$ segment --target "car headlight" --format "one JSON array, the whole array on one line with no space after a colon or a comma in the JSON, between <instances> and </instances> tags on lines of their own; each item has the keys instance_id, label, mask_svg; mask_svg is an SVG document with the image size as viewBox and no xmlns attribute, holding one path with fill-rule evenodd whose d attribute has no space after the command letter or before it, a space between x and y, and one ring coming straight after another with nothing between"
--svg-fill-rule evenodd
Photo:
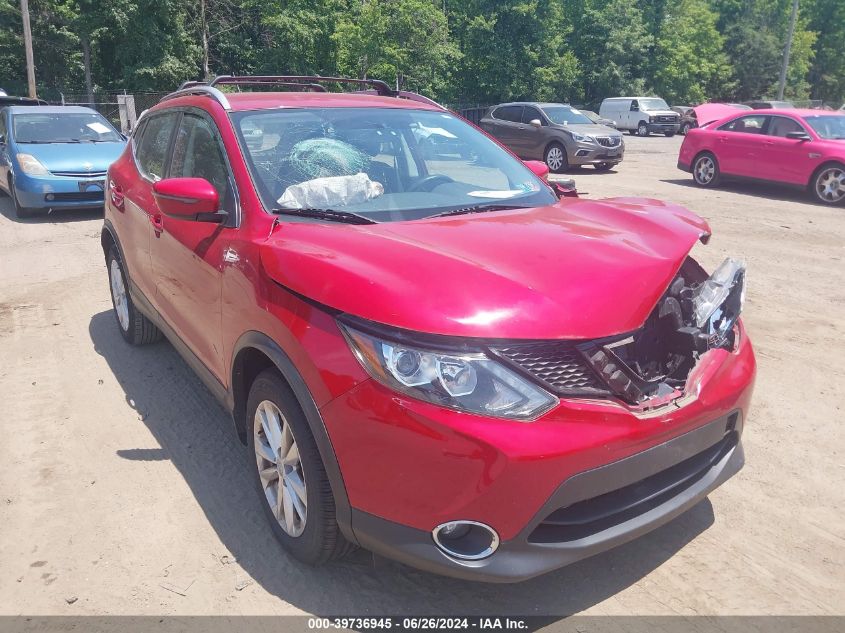
<instances>
[{"instance_id":1,"label":"car headlight","mask_svg":"<svg viewBox=\"0 0 845 633\"><path fill-rule=\"evenodd\" d=\"M46 167L32 155L24 153L16 154L16 158L21 169L25 174L34 176L41 175L45 175L49 173Z\"/></svg>"},{"instance_id":2,"label":"car headlight","mask_svg":"<svg viewBox=\"0 0 845 633\"><path fill-rule=\"evenodd\" d=\"M570 132L572 137L576 142L587 142L596 143L595 139L591 136L587 135L582 135L574 132Z\"/></svg>"},{"instance_id":3,"label":"car headlight","mask_svg":"<svg viewBox=\"0 0 845 633\"><path fill-rule=\"evenodd\" d=\"M524 421L529 421L550 410L558 399L481 352L438 351L389 340L357 330L341 322L340 326L347 339L354 354L372 377L392 389L437 405L475 414Z\"/></svg>"}]
</instances>

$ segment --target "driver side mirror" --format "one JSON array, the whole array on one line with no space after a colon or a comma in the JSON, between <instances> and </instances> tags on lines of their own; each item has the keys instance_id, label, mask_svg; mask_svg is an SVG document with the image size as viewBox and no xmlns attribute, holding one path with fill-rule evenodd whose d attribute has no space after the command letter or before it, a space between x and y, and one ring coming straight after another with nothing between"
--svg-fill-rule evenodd
<instances>
[{"instance_id":1,"label":"driver side mirror","mask_svg":"<svg viewBox=\"0 0 845 633\"><path fill-rule=\"evenodd\" d=\"M228 214L224 211L219 210L219 196L216 190L210 182L201 178L168 178L154 183L153 190L156 203L163 214L174 219L202 222L222 223L226 221Z\"/></svg>"},{"instance_id":2,"label":"driver side mirror","mask_svg":"<svg viewBox=\"0 0 845 633\"><path fill-rule=\"evenodd\" d=\"M543 122L539 119L533 119L529 121L529 124L535 127L541 127Z\"/></svg>"},{"instance_id":3,"label":"driver side mirror","mask_svg":"<svg viewBox=\"0 0 845 633\"><path fill-rule=\"evenodd\" d=\"M522 162L537 176L546 181L549 173L549 168L544 161L528 160Z\"/></svg>"},{"instance_id":4,"label":"driver side mirror","mask_svg":"<svg viewBox=\"0 0 845 633\"><path fill-rule=\"evenodd\" d=\"M791 131L786 134L786 138L797 140L806 141L810 141L811 137L807 133L803 131Z\"/></svg>"}]
</instances>

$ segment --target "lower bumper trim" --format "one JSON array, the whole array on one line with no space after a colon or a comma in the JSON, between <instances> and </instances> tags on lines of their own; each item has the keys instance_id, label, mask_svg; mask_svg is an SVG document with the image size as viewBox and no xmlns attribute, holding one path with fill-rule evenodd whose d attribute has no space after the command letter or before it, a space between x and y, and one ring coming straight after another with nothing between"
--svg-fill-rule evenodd
<instances>
[{"instance_id":1,"label":"lower bumper trim","mask_svg":"<svg viewBox=\"0 0 845 633\"><path fill-rule=\"evenodd\" d=\"M581 473L563 482L535 517L516 538L502 543L492 556L480 561L460 561L449 557L435 546L429 532L406 526L354 509L352 513L352 528L360 544L373 552L426 571L469 580L504 583L522 581L570 564L637 538L672 520L701 501L712 491L738 472L744 464L744 454L740 440L742 421L735 412L667 442L622 460ZM538 526L557 509L629 486L680 464L708 450L714 456L709 467L701 471L689 485L677 486L676 494L666 495L642 507L640 512L619 517L619 521L603 524L593 531L564 542L532 542L529 538ZM716 444L722 445L717 454L711 452Z\"/></svg>"}]
</instances>

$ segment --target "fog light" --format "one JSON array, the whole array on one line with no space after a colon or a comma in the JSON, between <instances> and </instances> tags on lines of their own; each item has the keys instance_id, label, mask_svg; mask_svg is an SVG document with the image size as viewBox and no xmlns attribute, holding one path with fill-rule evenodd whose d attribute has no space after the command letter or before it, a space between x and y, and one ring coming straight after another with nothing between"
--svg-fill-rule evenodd
<instances>
[{"instance_id":1,"label":"fog light","mask_svg":"<svg viewBox=\"0 0 845 633\"><path fill-rule=\"evenodd\" d=\"M45 200L49 201L53 201L55 198L54 194L50 193L49 193L45 195Z\"/></svg>"},{"instance_id":2,"label":"fog light","mask_svg":"<svg viewBox=\"0 0 845 633\"><path fill-rule=\"evenodd\" d=\"M590 152L589 150L581 149L576 152L576 156L581 157L587 156Z\"/></svg>"},{"instance_id":3,"label":"fog light","mask_svg":"<svg viewBox=\"0 0 845 633\"><path fill-rule=\"evenodd\" d=\"M439 549L451 557L462 560L479 560L488 557L494 553L499 545L499 537L493 528L482 523L471 521L459 520L441 524L432 531L434 541Z\"/></svg>"}]
</instances>

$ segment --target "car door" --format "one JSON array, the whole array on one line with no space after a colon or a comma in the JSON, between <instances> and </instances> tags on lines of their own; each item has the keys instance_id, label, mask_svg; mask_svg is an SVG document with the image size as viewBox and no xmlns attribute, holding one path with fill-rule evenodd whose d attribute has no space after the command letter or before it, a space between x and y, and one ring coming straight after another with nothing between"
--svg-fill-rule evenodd
<instances>
[{"instance_id":1,"label":"car door","mask_svg":"<svg viewBox=\"0 0 845 633\"><path fill-rule=\"evenodd\" d=\"M624 115L625 128L630 130L633 129L637 129L640 119L640 110L638 100L635 99L630 101L629 106L624 111L623 117Z\"/></svg>"},{"instance_id":2,"label":"car door","mask_svg":"<svg viewBox=\"0 0 845 633\"><path fill-rule=\"evenodd\" d=\"M221 382L224 374L222 349L221 296L222 271L233 228L237 223L238 206L230 170L218 129L209 115L197 109L189 109L182 114L173 143L167 178L202 178L210 182L218 192L221 208L229 213L229 220L223 224L193 221L160 215L151 240L151 257L156 286L156 307L182 340L196 356Z\"/></svg>"},{"instance_id":3,"label":"car door","mask_svg":"<svg viewBox=\"0 0 845 633\"><path fill-rule=\"evenodd\" d=\"M787 138L788 133L797 132L806 134L808 139L814 139L803 124L796 119L785 115L772 115L767 126L764 147L765 164L760 164L764 172L758 177L793 184L805 185L821 159L821 152L813 147L817 141Z\"/></svg>"},{"instance_id":4,"label":"car door","mask_svg":"<svg viewBox=\"0 0 845 633\"><path fill-rule=\"evenodd\" d=\"M5 109L0 108L0 189L4 189L8 187L8 176L10 169L10 157L8 147L8 140L7 113Z\"/></svg>"},{"instance_id":5,"label":"car door","mask_svg":"<svg viewBox=\"0 0 845 633\"><path fill-rule=\"evenodd\" d=\"M761 165L766 162L764 155L764 132L768 116L756 114L739 117L722 126L718 129L714 150L722 173L750 177L759 177Z\"/></svg>"},{"instance_id":6,"label":"car door","mask_svg":"<svg viewBox=\"0 0 845 633\"><path fill-rule=\"evenodd\" d=\"M546 135L548 131L545 118L537 107L525 105L523 108L521 119L522 129L516 141L516 145L518 149L518 154L525 159L543 160L545 147L547 143ZM541 125L537 126L531 124L531 121L540 121Z\"/></svg>"},{"instance_id":7,"label":"car door","mask_svg":"<svg viewBox=\"0 0 845 633\"><path fill-rule=\"evenodd\" d=\"M134 157L134 168L131 162L123 169L116 165L109 172L109 202L115 209L113 216L116 224L127 271L132 282L143 294L148 301L154 302L155 288L150 259L150 245L153 223L157 222L158 210L153 194L153 184L164 176L168 152L179 114L173 111L152 114L142 120L142 125L133 137L131 149Z\"/></svg>"},{"instance_id":8,"label":"car door","mask_svg":"<svg viewBox=\"0 0 845 633\"><path fill-rule=\"evenodd\" d=\"M519 141L518 136L522 125L521 121L522 111L522 105L507 105L496 108L492 114L493 124L490 133L514 152L519 155L518 146Z\"/></svg>"}]
</instances>

